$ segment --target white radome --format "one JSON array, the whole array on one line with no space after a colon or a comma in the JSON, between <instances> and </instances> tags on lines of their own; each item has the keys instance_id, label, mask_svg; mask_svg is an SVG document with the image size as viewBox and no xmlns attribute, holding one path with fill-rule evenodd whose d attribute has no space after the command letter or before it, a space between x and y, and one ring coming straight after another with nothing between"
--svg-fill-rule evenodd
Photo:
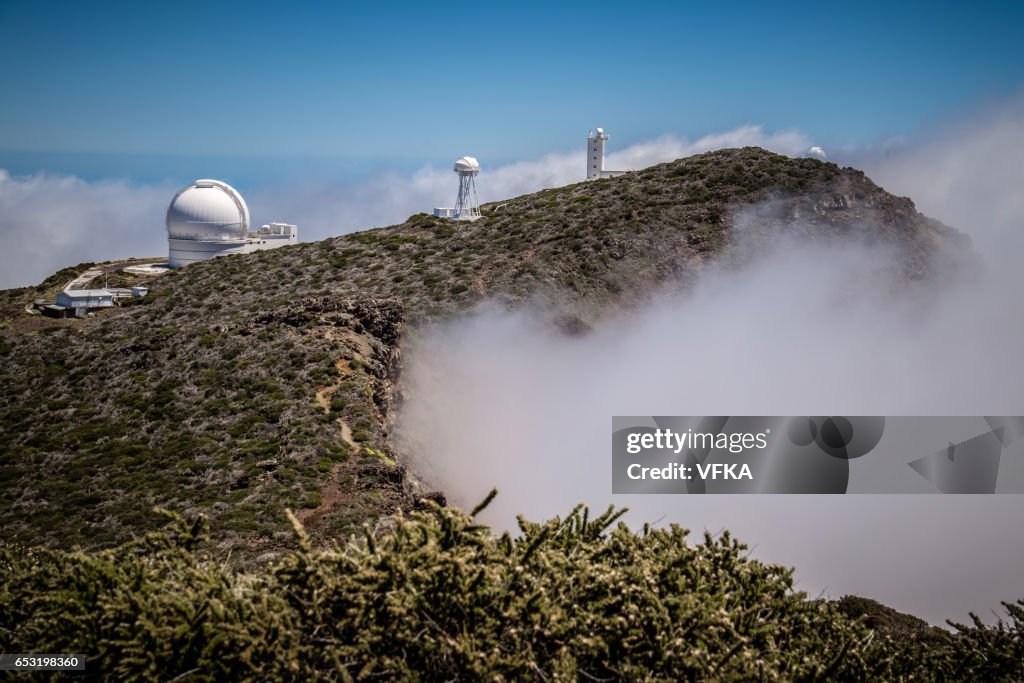
<instances>
[{"instance_id":1,"label":"white radome","mask_svg":"<svg viewBox=\"0 0 1024 683\"><path fill-rule=\"evenodd\" d=\"M811 146L807 152L807 156L813 157L822 160L827 160L827 155L825 151L822 147L818 146Z\"/></svg>"},{"instance_id":2,"label":"white radome","mask_svg":"<svg viewBox=\"0 0 1024 683\"><path fill-rule=\"evenodd\" d=\"M455 162L453 170L460 174L477 174L480 170L480 164L476 158L468 156L465 156L460 158Z\"/></svg>"},{"instance_id":3,"label":"white radome","mask_svg":"<svg viewBox=\"0 0 1024 683\"><path fill-rule=\"evenodd\" d=\"M240 193L228 184L217 180L199 179L179 191L169 205L166 215L166 226L170 238L209 241L245 239L249 228L249 210Z\"/></svg>"}]
</instances>

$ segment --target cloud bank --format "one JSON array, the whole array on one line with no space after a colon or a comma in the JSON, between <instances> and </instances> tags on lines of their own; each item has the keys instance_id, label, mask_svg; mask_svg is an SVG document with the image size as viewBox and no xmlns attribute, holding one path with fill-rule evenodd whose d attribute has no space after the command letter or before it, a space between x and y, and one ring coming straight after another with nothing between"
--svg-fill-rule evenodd
<instances>
[{"instance_id":1,"label":"cloud bank","mask_svg":"<svg viewBox=\"0 0 1024 683\"><path fill-rule=\"evenodd\" d=\"M990 268L983 281L893 297L865 286L887 254L846 248L841 254L792 243L743 273L709 273L688 296L667 298L625 319L607 320L586 338L566 338L545 328L532 314L489 312L432 330L408 350L406 378L411 388L398 427L418 460L415 466L460 504L470 506L495 484L502 491L485 518L499 527L513 527L516 512L535 519L565 512L581 500L598 509L611 502L632 507L631 523L675 521L698 531L729 529L753 545L756 557L797 567L799 585L813 594L863 594L938 623L1024 596L1018 569L1024 562L1023 504L1018 496L612 496L608 465L611 415L1024 414L1024 372L1018 358L1024 339L1024 272L1017 265L1022 244L1020 185L1024 135L1013 135L1024 119L1002 115L965 123L944 138L868 161L884 186L899 194L923 193L922 205L939 218L972 232Z\"/></svg>"},{"instance_id":2,"label":"cloud bank","mask_svg":"<svg viewBox=\"0 0 1024 683\"><path fill-rule=\"evenodd\" d=\"M174 191L171 187L136 185L119 181L89 182L73 177L42 174L29 177L14 177L0 169L0 287L24 286L37 283L61 268L88 261L93 262L133 256L159 255L166 252L166 236L162 229L163 212Z\"/></svg>"},{"instance_id":3,"label":"cloud bank","mask_svg":"<svg viewBox=\"0 0 1024 683\"><path fill-rule=\"evenodd\" d=\"M1021 159L1024 151L1024 95L995 106L972 119L948 125L931 139L917 144L910 143L882 152L857 155L858 165L878 183L895 193L911 197L922 212L968 231L978 247L990 262L997 261L1003 266L1009 266L1006 259L1017 263L1024 238L1024 192L1021 185L1024 175Z\"/></svg>"}]
</instances>

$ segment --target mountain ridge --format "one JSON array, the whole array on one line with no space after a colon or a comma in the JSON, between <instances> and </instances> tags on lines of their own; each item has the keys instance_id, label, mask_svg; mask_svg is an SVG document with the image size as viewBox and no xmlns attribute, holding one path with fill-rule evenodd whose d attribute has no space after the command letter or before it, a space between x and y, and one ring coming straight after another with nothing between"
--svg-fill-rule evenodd
<instances>
[{"instance_id":1,"label":"mountain ridge","mask_svg":"<svg viewBox=\"0 0 1024 683\"><path fill-rule=\"evenodd\" d=\"M898 255L887 272L894 287L908 287L954 268L977 264L965 235L919 213L911 200L886 193L859 171L811 159L793 159L757 148L713 151L619 176L554 188L484 205L480 221L460 223L418 214L399 224L254 254L214 259L150 281L150 295L134 304L83 320L26 322L22 308L40 289L7 290L0 297L4 397L0 406L0 481L6 484L0 499L7 541L107 546L154 527L148 511L155 506L210 515L214 542L241 558L272 554L289 533L282 508L295 508L320 542L444 496L427 490L405 469L390 436L401 365L402 334L425 323L470 313L481 305L538 306L566 331L580 333L604 317L634 308L662 292L687 290L711 262L737 268L785 236L816 244L847 242L881 245ZM733 248L738 217L756 206L758 215L741 248Z\"/></svg>"}]
</instances>

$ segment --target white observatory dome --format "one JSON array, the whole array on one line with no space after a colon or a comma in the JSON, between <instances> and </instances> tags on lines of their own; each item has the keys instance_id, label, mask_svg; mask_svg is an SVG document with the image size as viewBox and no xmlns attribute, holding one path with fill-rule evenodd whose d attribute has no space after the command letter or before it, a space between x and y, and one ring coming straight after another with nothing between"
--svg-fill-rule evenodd
<instances>
[{"instance_id":1,"label":"white observatory dome","mask_svg":"<svg viewBox=\"0 0 1024 683\"><path fill-rule=\"evenodd\" d=\"M825 150L820 146L812 146L807 150L806 156L816 158L823 161L827 160L827 154Z\"/></svg>"},{"instance_id":2,"label":"white observatory dome","mask_svg":"<svg viewBox=\"0 0 1024 683\"><path fill-rule=\"evenodd\" d=\"M166 225L170 238L206 241L233 240L245 238L249 225L249 210L240 193L228 184L215 180L201 179L180 190L171 201L166 214Z\"/></svg>"},{"instance_id":3,"label":"white observatory dome","mask_svg":"<svg viewBox=\"0 0 1024 683\"><path fill-rule=\"evenodd\" d=\"M455 162L453 170L460 174L478 174L481 166L476 158L468 156L465 156L460 158Z\"/></svg>"}]
</instances>

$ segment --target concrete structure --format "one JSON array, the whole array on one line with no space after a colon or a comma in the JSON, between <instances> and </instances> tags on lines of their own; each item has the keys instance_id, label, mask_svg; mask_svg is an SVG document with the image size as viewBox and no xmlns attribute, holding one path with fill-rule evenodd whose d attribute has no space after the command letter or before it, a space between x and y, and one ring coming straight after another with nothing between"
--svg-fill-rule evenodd
<instances>
[{"instance_id":1,"label":"concrete structure","mask_svg":"<svg viewBox=\"0 0 1024 683\"><path fill-rule=\"evenodd\" d=\"M80 290L65 290L58 293L56 299L56 306L74 310L74 315L81 317L93 309L110 307L114 306L114 293L106 289L84 289Z\"/></svg>"},{"instance_id":2,"label":"concrete structure","mask_svg":"<svg viewBox=\"0 0 1024 683\"><path fill-rule=\"evenodd\" d=\"M459 175L459 190L455 207L449 208L434 208L434 217L447 218L472 221L481 218L480 206L475 186L475 178L480 172L480 163L473 157L465 156L457 159L452 169Z\"/></svg>"},{"instance_id":3,"label":"concrete structure","mask_svg":"<svg viewBox=\"0 0 1024 683\"><path fill-rule=\"evenodd\" d=\"M42 315L53 318L65 318L74 315L75 309L65 308L67 307L51 304L40 306L38 309L42 311Z\"/></svg>"},{"instance_id":4,"label":"concrete structure","mask_svg":"<svg viewBox=\"0 0 1024 683\"><path fill-rule=\"evenodd\" d=\"M128 266L124 268L124 272L137 275L152 276L162 275L169 271L169 266L167 262L161 263L149 263L138 265Z\"/></svg>"},{"instance_id":5,"label":"concrete structure","mask_svg":"<svg viewBox=\"0 0 1024 683\"><path fill-rule=\"evenodd\" d=\"M297 226L281 223L273 223L263 226L256 232L249 232L250 219L248 207L239 192L229 185L217 180L201 179L180 190L171 201L166 214L169 248L169 266L175 268L223 255L247 253L298 243Z\"/></svg>"},{"instance_id":6,"label":"concrete structure","mask_svg":"<svg viewBox=\"0 0 1024 683\"><path fill-rule=\"evenodd\" d=\"M91 269L80 275L66 285L64 291L81 290L86 289L88 284L104 274L103 268Z\"/></svg>"},{"instance_id":7,"label":"concrete structure","mask_svg":"<svg viewBox=\"0 0 1024 683\"><path fill-rule=\"evenodd\" d=\"M610 137L602 128L598 127L588 133L587 160L587 173L586 178L589 180L593 179L614 177L624 174L626 171L608 171L604 169L604 153L605 143Z\"/></svg>"}]
</instances>

